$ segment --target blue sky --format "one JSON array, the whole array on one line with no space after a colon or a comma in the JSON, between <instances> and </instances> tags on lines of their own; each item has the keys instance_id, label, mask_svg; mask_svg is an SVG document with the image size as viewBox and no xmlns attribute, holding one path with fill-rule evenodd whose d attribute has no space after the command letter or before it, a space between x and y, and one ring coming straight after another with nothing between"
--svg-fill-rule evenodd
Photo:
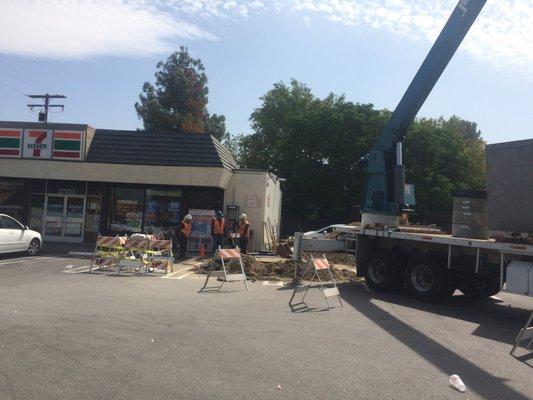
<instances>
[{"instance_id":1,"label":"blue sky","mask_svg":"<svg viewBox=\"0 0 533 400\"><path fill-rule=\"evenodd\" d=\"M394 109L456 3L456 0L274 0L270 1L202 0L47 0L0 0L0 23L4 29L0 39L0 120L36 120L36 114L27 110L25 94L51 92L67 95L65 112L50 114L50 121L88 123L98 128L134 129L142 126L133 107L145 80L152 80L156 62L183 43L193 55L203 60L209 79L209 112L225 114L228 128L232 133L250 133L249 115L260 103L259 97L272 87L273 83L294 78L307 84L316 96L325 97L328 93L345 94L349 101L373 103L376 107ZM533 3L528 0L490 0L418 115L432 117L456 115L477 122L488 143L532 138L533 80Z\"/></svg>"}]
</instances>

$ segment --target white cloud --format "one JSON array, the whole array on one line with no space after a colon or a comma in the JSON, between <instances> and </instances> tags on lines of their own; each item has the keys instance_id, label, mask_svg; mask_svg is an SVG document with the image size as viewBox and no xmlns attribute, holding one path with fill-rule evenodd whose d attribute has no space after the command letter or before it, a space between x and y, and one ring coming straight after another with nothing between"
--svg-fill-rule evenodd
<instances>
[{"instance_id":1,"label":"white cloud","mask_svg":"<svg viewBox=\"0 0 533 400\"><path fill-rule=\"evenodd\" d=\"M334 23L349 26L366 26L412 40L434 41L458 0L168 0L0 0L0 53L6 53L46 57L77 58L101 55L146 55L170 52L183 39L212 40L216 37L201 27L220 18L230 24L258 13L265 13L267 18L274 18L276 13L299 18L308 26L316 18L325 18ZM477 59L500 68L514 68L533 75L533 0L489 0L460 48Z\"/></svg>"},{"instance_id":2,"label":"white cloud","mask_svg":"<svg viewBox=\"0 0 533 400\"><path fill-rule=\"evenodd\" d=\"M53 58L80 58L104 55L149 55L168 52L176 48L179 39L216 39L213 35L193 24L182 20L156 7L151 2L136 0L0 0L0 53Z\"/></svg>"},{"instance_id":3,"label":"white cloud","mask_svg":"<svg viewBox=\"0 0 533 400\"><path fill-rule=\"evenodd\" d=\"M436 38L456 4L457 0L296 0L274 0L275 8L285 13L302 14L307 22L310 14L321 15L335 22L350 26L363 25L412 39L433 42ZM478 59L500 68L510 67L519 69L526 74L533 74L533 2L529 0L500 0L496 1L488 1L460 48Z\"/></svg>"}]
</instances>

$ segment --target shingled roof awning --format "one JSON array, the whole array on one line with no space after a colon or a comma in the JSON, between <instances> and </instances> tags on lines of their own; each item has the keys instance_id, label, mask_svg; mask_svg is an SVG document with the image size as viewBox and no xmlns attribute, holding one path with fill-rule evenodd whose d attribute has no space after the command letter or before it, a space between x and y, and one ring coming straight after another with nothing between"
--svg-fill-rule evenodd
<instances>
[{"instance_id":1,"label":"shingled roof awning","mask_svg":"<svg viewBox=\"0 0 533 400\"><path fill-rule=\"evenodd\" d=\"M101 163L146 165L171 166L210 167L217 167L232 170L239 167L230 151L211 135L205 134L149 133L142 131L130 131L97 129L86 158L86 162Z\"/></svg>"}]
</instances>

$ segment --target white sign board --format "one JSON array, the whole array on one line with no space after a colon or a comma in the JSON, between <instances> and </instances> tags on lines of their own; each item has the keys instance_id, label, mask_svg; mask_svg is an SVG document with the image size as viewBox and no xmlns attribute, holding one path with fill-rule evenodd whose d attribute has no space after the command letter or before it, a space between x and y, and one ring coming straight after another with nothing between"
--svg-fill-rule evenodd
<instances>
[{"instance_id":1,"label":"white sign board","mask_svg":"<svg viewBox=\"0 0 533 400\"><path fill-rule=\"evenodd\" d=\"M40 129L24 129L23 154L23 158L27 158L50 159L52 152L52 130Z\"/></svg>"},{"instance_id":2,"label":"white sign board","mask_svg":"<svg viewBox=\"0 0 533 400\"><path fill-rule=\"evenodd\" d=\"M247 202L247 208L257 208L257 196L255 195L248 195Z\"/></svg>"}]
</instances>

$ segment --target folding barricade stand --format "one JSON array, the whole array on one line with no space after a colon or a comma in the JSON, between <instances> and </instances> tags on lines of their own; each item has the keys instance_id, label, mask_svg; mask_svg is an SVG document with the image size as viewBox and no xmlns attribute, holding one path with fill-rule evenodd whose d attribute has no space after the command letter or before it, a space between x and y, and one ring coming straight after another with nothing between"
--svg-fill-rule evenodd
<instances>
[{"instance_id":1,"label":"folding barricade stand","mask_svg":"<svg viewBox=\"0 0 533 400\"><path fill-rule=\"evenodd\" d=\"M221 285L214 291L220 291L224 284L230 282L244 282L246 292L248 289L244 268L239 248L231 249L223 249L219 246L213 257L213 267L208 272L204 285L200 291L201 292L206 289L209 278L216 278L222 281ZM240 264L241 273L228 274L226 266L225 260L230 260L232 259L238 259ZM221 269L218 271L213 270L217 267L216 263L217 259L221 261Z\"/></svg>"},{"instance_id":2,"label":"folding barricade stand","mask_svg":"<svg viewBox=\"0 0 533 400\"><path fill-rule=\"evenodd\" d=\"M119 260L116 264L116 271L118 276L123 269L135 270L136 269L141 273L142 268L146 268L147 261L146 260L145 250L149 247L150 240L148 238L136 237L129 237L123 247L123 251ZM112 271L109 268L109 273Z\"/></svg>"},{"instance_id":3,"label":"folding barricade stand","mask_svg":"<svg viewBox=\"0 0 533 400\"><path fill-rule=\"evenodd\" d=\"M307 261L304 267L303 272L300 277L297 278L296 285L289 301L289 305L292 310L294 306L303 304L308 310L309 308L304 301L308 291L316 278L318 282L318 285L322 291L329 311L332 308L329 303L328 298L337 296L340 306L343 307L339 291L334 280L329 263L325 256L321 259L315 259L311 256ZM318 271L328 271L331 282L323 282ZM300 302L294 304L293 302L297 293L301 292L304 291L304 294ZM313 274L311 278L307 283L303 283L306 277L311 273ZM325 287L325 285L332 285L332 287Z\"/></svg>"},{"instance_id":4,"label":"folding barricade stand","mask_svg":"<svg viewBox=\"0 0 533 400\"><path fill-rule=\"evenodd\" d=\"M174 257L172 251L172 240L151 239L149 241L148 248L145 252L146 259L147 263L144 268L145 275L150 267L153 270L163 270L165 274L173 271L173 261Z\"/></svg>"},{"instance_id":5,"label":"folding barricade stand","mask_svg":"<svg viewBox=\"0 0 533 400\"><path fill-rule=\"evenodd\" d=\"M531 338L531 339L527 344L525 348L530 349L533 343L533 309L530 315L524 326L519 332L516 338L512 349L509 355L513 355L513 354L521 341Z\"/></svg>"},{"instance_id":6,"label":"folding barricade stand","mask_svg":"<svg viewBox=\"0 0 533 400\"><path fill-rule=\"evenodd\" d=\"M126 241L126 237L121 237L117 236L113 237L107 236L99 236L97 238L94 253L91 259L89 270L91 272L95 264L98 268L96 269L101 269L105 267L110 268L112 265L117 263L122 256L123 252L123 246Z\"/></svg>"}]
</instances>

